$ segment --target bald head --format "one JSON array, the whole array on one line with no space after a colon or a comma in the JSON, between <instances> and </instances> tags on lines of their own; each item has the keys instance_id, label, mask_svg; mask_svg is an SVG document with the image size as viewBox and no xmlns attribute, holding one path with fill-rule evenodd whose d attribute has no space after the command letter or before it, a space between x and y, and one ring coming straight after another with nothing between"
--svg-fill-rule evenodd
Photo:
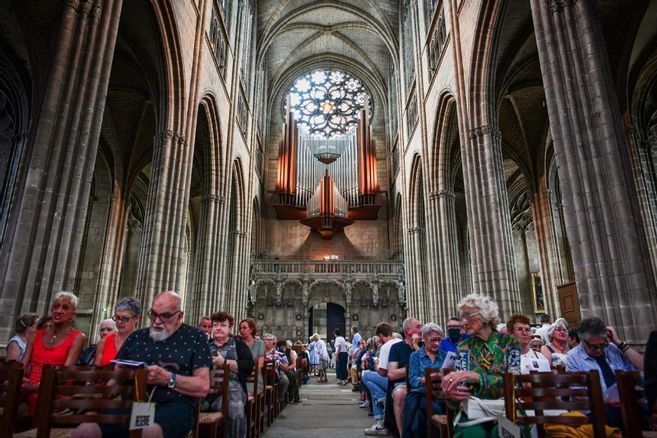
<instances>
[{"instance_id":1,"label":"bald head","mask_svg":"<svg viewBox=\"0 0 657 438\"><path fill-rule=\"evenodd\" d=\"M179 294L174 291L163 291L156 295L153 300L153 308L156 302L159 304L163 304L167 306L175 306L176 310L182 311L182 299Z\"/></svg>"}]
</instances>

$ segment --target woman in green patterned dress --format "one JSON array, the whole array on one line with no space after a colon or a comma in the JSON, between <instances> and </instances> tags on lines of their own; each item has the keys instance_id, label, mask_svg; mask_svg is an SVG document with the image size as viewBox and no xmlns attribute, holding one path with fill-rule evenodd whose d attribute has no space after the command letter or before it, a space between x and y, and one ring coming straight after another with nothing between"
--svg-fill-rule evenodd
<instances>
[{"instance_id":1,"label":"woman in green patterned dress","mask_svg":"<svg viewBox=\"0 0 657 438\"><path fill-rule=\"evenodd\" d=\"M520 373L520 345L514 337L496 331L497 320L499 312L497 304L488 297L474 294L465 297L458 305L464 329L471 336L458 345L455 371L447 375L443 381L442 387L447 399L456 402L467 400L471 396L483 399L499 399L503 394L503 376L505 372ZM497 423L492 421L472 425L467 425L470 420L463 412L455 426L455 437L497 437ZM457 403L449 403L452 409L458 409Z\"/></svg>"}]
</instances>

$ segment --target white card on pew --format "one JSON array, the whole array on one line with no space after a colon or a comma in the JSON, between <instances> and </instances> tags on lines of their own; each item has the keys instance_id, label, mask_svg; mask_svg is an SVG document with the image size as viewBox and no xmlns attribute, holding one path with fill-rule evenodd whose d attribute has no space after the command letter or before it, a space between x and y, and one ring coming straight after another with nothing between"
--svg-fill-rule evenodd
<instances>
[{"instance_id":1,"label":"white card on pew","mask_svg":"<svg viewBox=\"0 0 657 438\"><path fill-rule=\"evenodd\" d=\"M110 362L117 365L118 365L130 367L138 367L136 368L148 366L145 362L128 360L122 359L115 359Z\"/></svg>"},{"instance_id":2,"label":"white card on pew","mask_svg":"<svg viewBox=\"0 0 657 438\"><path fill-rule=\"evenodd\" d=\"M154 417L156 404L149 402L133 402L130 420L129 430L133 430L144 429L154 424Z\"/></svg>"},{"instance_id":3,"label":"white card on pew","mask_svg":"<svg viewBox=\"0 0 657 438\"><path fill-rule=\"evenodd\" d=\"M498 424L498 434L499 438L521 438L521 430L519 426L515 424L505 417L500 417Z\"/></svg>"},{"instance_id":4,"label":"white card on pew","mask_svg":"<svg viewBox=\"0 0 657 438\"><path fill-rule=\"evenodd\" d=\"M450 351L451 352L448 352L441 366L442 369L454 369L455 367L455 363L456 355L455 353Z\"/></svg>"}]
</instances>

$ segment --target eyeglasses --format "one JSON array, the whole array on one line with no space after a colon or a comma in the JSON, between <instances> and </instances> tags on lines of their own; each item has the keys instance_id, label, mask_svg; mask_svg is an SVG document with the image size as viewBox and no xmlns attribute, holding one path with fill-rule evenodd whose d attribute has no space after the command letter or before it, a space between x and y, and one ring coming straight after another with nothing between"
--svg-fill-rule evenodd
<instances>
[{"instance_id":1,"label":"eyeglasses","mask_svg":"<svg viewBox=\"0 0 657 438\"><path fill-rule=\"evenodd\" d=\"M163 313L159 314L154 311L153 309L149 310L148 315L149 319L153 321L157 320L159 318L162 322L166 322L173 318L176 315L182 311L178 310L172 313Z\"/></svg>"},{"instance_id":2,"label":"eyeglasses","mask_svg":"<svg viewBox=\"0 0 657 438\"><path fill-rule=\"evenodd\" d=\"M513 330L516 332L521 333L527 333L531 332L531 329L527 327L517 327Z\"/></svg>"},{"instance_id":3,"label":"eyeglasses","mask_svg":"<svg viewBox=\"0 0 657 438\"><path fill-rule=\"evenodd\" d=\"M121 323L126 323L133 319L132 317L122 317L117 315L113 315L111 319L116 322Z\"/></svg>"},{"instance_id":4,"label":"eyeglasses","mask_svg":"<svg viewBox=\"0 0 657 438\"><path fill-rule=\"evenodd\" d=\"M481 313L479 312L474 312L472 313L465 313L461 314L461 319L470 320L477 316L481 315Z\"/></svg>"},{"instance_id":5,"label":"eyeglasses","mask_svg":"<svg viewBox=\"0 0 657 438\"><path fill-rule=\"evenodd\" d=\"M592 344L587 341L583 341L587 348L591 349L592 350L604 350L609 344L609 342L607 341L601 344Z\"/></svg>"},{"instance_id":6,"label":"eyeglasses","mask_svg":"<svg viewBox=\"0 0 657 438\"><path fill-rule=\"evenodd\" d=\"M441 337L436 337L434 338L425 338L427 343L439 343L443 340L442 339Z\"/></svg>"}]
</instances>

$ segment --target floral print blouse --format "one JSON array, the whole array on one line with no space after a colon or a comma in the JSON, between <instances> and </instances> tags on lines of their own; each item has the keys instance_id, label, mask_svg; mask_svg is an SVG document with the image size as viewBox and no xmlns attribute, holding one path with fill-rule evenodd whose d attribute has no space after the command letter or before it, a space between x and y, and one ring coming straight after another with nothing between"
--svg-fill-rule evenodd
<instances>
[{"instance_id":1,"label":"floral print blouse","mask_svg":"<svg viewBox=\"0 0 657 438\"><path fill-rule=\"evenodd\" d=\"M479 382L474 384L472 395L483 399L497 399L503 396L503 374L509 372L520 375L520 366L521 348L519 342L515 337L493 331L488 340L484 341L478 337L474 336L461 342L457 347L456 371L473 371L479 374Z\"/></svg>"}]
</instances>

